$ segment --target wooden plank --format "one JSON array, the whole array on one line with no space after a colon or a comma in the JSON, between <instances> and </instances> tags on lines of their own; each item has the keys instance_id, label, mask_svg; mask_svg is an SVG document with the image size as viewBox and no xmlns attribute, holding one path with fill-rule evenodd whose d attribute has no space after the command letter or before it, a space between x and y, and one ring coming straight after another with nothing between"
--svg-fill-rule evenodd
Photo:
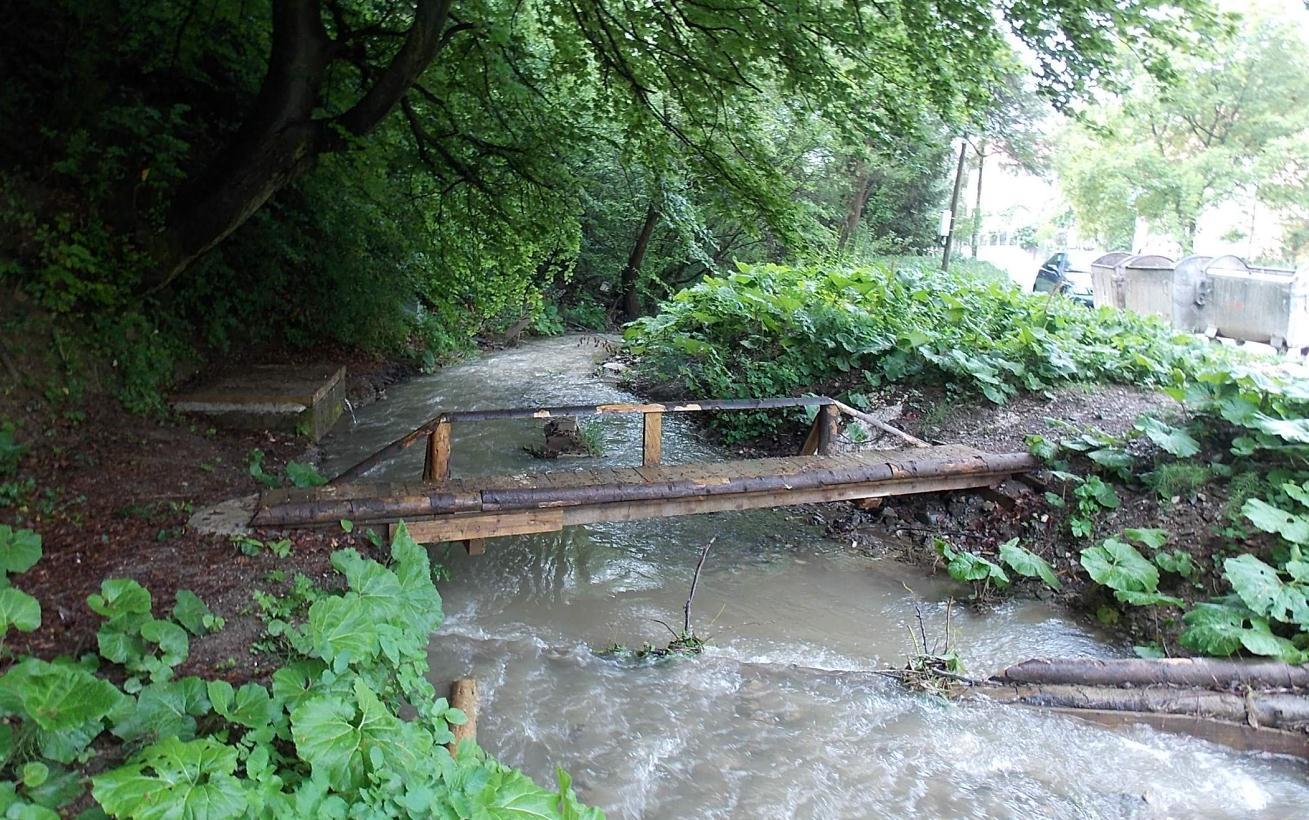
<instances>
[{"instance_id":1,"label":"wooden plank","mask_svg":"<svg viewBox=\"0 0 1309 820\"><path fill-rule=\"evenodd\" d=\"M643 455L642 462L643 466L651 466L660 464L662 451L662 412L648 412L643 415Z\"/></svg>"},{"instance_id":2,"label":"wooden plank","mask_svg":"<svg viewBox=\"0 0 1309 820\"><path fill-rule=\"evenodd\" d=\"M451 424L447 421L442 421L436 425L429 437L428 448L423 477L424 481L431 482L445 482L449 477L449 472L451 441Z\"/></svg>"},{"instance_id":3,"label":"wooden plank","mask_svg":"<svg viewBox=\"0 0 1309 820\"><path fill-rule=\"evenodd\" d=\"M564 526L616 521L628 521L661 517L674 517L712 512L733 511L814 503L822 503L928 492L937 492L989 486L1002 480L1004 476L966 476L847 485L806 490L787 490L714 496L699 496L677 499L623 502L564 508L562 512Z\"/></svg>"},{"instance_id":4,"label":"wooden plank","mask_svg":"<svg viewBox=\"0 0 1309 820\"><path fill-rule=\"evenodd\" d=\"M500 513L493 513L450 516L430 520L406 522L411 536L420 543L437 543L447 541L471 540L511 535L518 535L557 531L563 528L563 517L561 511L556 509L547 509Z\"/></svg>"}]
</instances>

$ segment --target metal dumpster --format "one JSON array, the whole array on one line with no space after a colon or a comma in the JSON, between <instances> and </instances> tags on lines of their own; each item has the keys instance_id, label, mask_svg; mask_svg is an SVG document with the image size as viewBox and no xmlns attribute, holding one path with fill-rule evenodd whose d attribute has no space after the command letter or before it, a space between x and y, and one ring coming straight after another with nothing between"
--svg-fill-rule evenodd
<instances>
[{"instance_id":1,"label":"metal dumpster","mask_svg":"<svg viewBox=\"0 0 1309 820\"><path fill-rule=\"evenodd\" d=\"M1095 307L1123 307L1123 291L1119 268L1120 263L1130 258L1133 254L1126 252L1112 252L1100 256L1091 263L1093 302Z\"/></svg>"},{"instance_id":2,"label":"metal dumpster","mask_svg":"<svg viewBox=\"0 0 1309 820\"><path fill-rule=\"evenodd\" d=\"M1173 272L1172 312L1170 317L1173 327L1179 330L1194 333L1203 332L1208 326L1207 310L1210 294L1210 287L1207 281L1206 270L1213 258L1209 256L1193 255L1184 258L1175 265Z\"/></svg>"},{"instance_id":3,"label":"metal dumpster","mask_svg":"<svg viewBox=\"0 0 1309 820\"><path fill-rule=\"evenodd\" d=\"M1219 335L1240 340L1267 343L1278 349L1302 350L1309 347L1309 267L1298 271L1250 266L1236 256L1222 256L1210 261L1205 270L1209 292L1206 309L1208 328Z\"/></svg>"},{"instance_id":4,"label":"metal dumpster","mask_svg":"<svg viewBox=\"0 0 1309 820\"><path fill-rule=\"evenodd\" d=\"M1173 319L1174 274L1175 264L1172 259L1160 255L1142 254L1126 259L1119 264L1119 276L1122 283L1123 307L1140 314L1158 316L1171 323Z\"/></svg>"}]
</instances>

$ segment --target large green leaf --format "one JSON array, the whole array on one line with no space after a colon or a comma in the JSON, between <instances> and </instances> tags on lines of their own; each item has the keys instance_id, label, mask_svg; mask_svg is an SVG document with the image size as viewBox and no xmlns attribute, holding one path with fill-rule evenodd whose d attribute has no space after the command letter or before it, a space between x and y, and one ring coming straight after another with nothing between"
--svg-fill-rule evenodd
<instances>
[{"instance_id":1,"label":"large green leaf","mask_svg":"<svg viewBox=\"0 0 1309 820\"><path fill-rule=\"evenodd\" d=\"M1128 539L1144 545L1152 549L1160 549L1169 539L1169 531L1158 528L1128 528L1123 530L1123 536Z\"/></svg>"},{"instance_id":2,"label":"large green leaf","mask_svg":"<svg viewBox=\"0 0 1309 820\"><path fill-rule=\"evenodd\" d=\"M208 633L209 629L206 625L206 617L213 619L213 614L206 604L192 591L185 589L179 589L176 593L173 614L174 619L194 635L199 637Z\"/></svg>"},{"instance_id":3,"label":"large green leaf","mask_svg":"<svg viewBox=\"0 0 1309 820\"><path fill-rule=\"evenodd\" d=\"M245 813L247 804L245 789L233 774L237 764L237 749L210 738L184 741L174 737L162 740L145 749L133 762L93 777L93 795L103 808L112 815L140 820L222 820L239 817Z\"/></svg>"},{"instance_id":4,"label":"large green leaf","mask_svg":"<svg viewBox=\"0 0 1309 820\"><path fill-rule=\"evenodd\" d=\"M151 607L151 595L137 582L130 579L109 579L102 582L100 593L88 596L87 604L95 612L105 617L110 618L126 614L149 614Z\"/></svg>"},{"instance_id":5,"label":"large green leaf","mask_svg":"<svg viewBox=\"0 0 1309 820\"><path fill-rule=\"evenodd\" d=\"M1130 590L1116 590L1113 595L1120 602L1135 606L1170 605L1180 607L1184 606L1184 601L1178 597L1166 595L1156 591L1147 592Z\"/></svg>"},{"instance_id":6,"label":"large green leaf","mask_svg":"<svg viewBox=\"0 0 1309 820\"><path fill-rule=\"evenodd\" d=\"M1309 444L1309 419L1281 419L1258 413L1253 418L1253 426L1261 431L1295 444Z\"/></svg>"},{"instance_id":7,"label":"large green leaf","mask_svg":"<svg viewBox=\"0 0 1309 820\"><path fill-rule=\"evenodd\" d=\"M215 712L230 721L251 728L259 728L273 722L282 708L280 702L272 698L264 687L255 683L246 683L236 690L226 681L217 680L208 682L208 693Z\"/></svg>"},{"instance_id":8,"label":"large green leaf","mask_svg":"<svg viewBox=\"0 0 1309 820\"><path fill-rule=\"evenodd\" d=\"M1300 623L1309 626L1309 603L1306 599L1304 587L1284 583L1276 570L1253 555L1245 554L1224 560L1224 575L1242 601L1257 615L1267 616L1279 621Z\"/></svg>"},{"instance_id":9,"label":"large green leaf","mask_svg":"<svg viewBox=\"0 0 1309 820\"><path fill-rule=\"evenodd\" d=\"M1137 428L1146 434L1151 441L1170 454L1180 458L1187 458L1196 454L1200 451L1200 445L1186 430L1174 427L1150 416L1137 424Z\"/></svg>"},{"instance_id":10,"label":"large green leaf","mask_svg":"<svg viewBox=\"0 0 1309 820\"><path fill-rule=\"evenodd\" d=\"M135 708L124 713L111 730L115 736L128 741L176 736L185 740L194 737L196 732L196 718L209 713L210 705L205 682L192 676L178 680L154 682L145 686L137 696Z\"/></svg>"},{"instance_id":11,"label":"large green leaf","mask_svg":"<svg viewBox=\"0 0 1309 820\"><path fill-rule=\"evenodd\" d=\"M25 632L31 632L39 627L41 620L41 612L40 605L34 597L14 587L6 587L0 590L0 638L12 627Z\"/></svg>"},{"instance_id":12,"label":"large green leaf","mask_svg":"<svg viewBox=\"0 0 1309 820\"><path fill-rule=\"evenodd\" d=\"M153 619L141 624L140 634L143 639L159 646L162 654L161 661L167 666L175 666L185 660L189 652L189 639L185 630L171 621Z\"/></svg>"},{"instance_id":13,"label":"large green leaf","mask_svg":"<svg viewBox=\"0 0 1309 820\"><path fill-rule=\"evenodd\" d=\"M1044 559L1019 545L1018 539L1014 538L998 547L1001 560L1021 575L1039 578L1053 589L1061 589L1062 585L1052 567Z\"/></svg>"},{"instance_id":14,"label":"large green leaf","mask_svg":"<svg viewBox=\"0 0 1309 820\"><path fill-rule=\"evenodd\" d=\"M52 663L29 657L12 667L0 678L0 709L26 717L43 729L53 732L76 729L104 717L119 704L124 697L113 685L82 668L68 663Z\"/></svg>"},{"instance_id":15,"label":"large green leaf","mask_svg":"<svg viewBox=\"0 0 1309 820\"><path fill-rule=\"evenodd\" d=\"M432 748L431 739L412 724L405 724L394 716L362 680L356 679L353 690L354 700L331 697L310 697L291 712L292 732L300 757L309 763L316 777L322 775L340 792L363 784L367 767L375 763L375 749L381 760L401 772L409 769Z\"/></svg>"},{"instance_id":16,"label":"large green leaf","mask_svg":"<svg viewBox=\"0 0 1309 820\"><path fill-rule=\"evenodd\" d=\"M1252 654L1277 658L1285 663L1296 664L1305 663L1306 653L1296 648L1290 640L1273 634L1266 619L1260 618L1251 618L1251 627L1241 632L1241 645Z\"/></svg>"},{"instance_id":17,"label":"large green leaf","mask_svg":"<svg viewBox=\"0 0 1309 820\"><path fill-rule=\"evenodd\" d=\"M350 589L357 594L359 601L369 610L369 616L375 620L388 620L399 617L405 610L404 590L397 576L391 571L375 561L363 558L355 549L336 550L331 557L332 565L345 575Z\"/></svg>"},{"instance_id":18,"label":"large green leaf","mask_svg":"<svg viewBox=\"0 0 1309 820\"><path fill-rule=\"evenodd\" d=\"M309 609L306 634L311 645L321 658L335 665L339 661L352 662L365 661L376 656L380 650L377 628L368 608L356 593L350 591L343 596L327 596L314 603Z\"/></svg>"},{"instance_id":19,"label":"large green leaf","mask_svg":"<svg viewBox=\"0 0 1309 820\"><path fill-rule=\"evenodd\" d=\"M1179 637L1182 645L1199 653L1212 656L1229 656L1242 649L1242 635L1245 630L1245 622L1250 613L1244 609L1217 603L1200 603L1182 617L1185 628Z\"/></svg>"},{"instance_id":20,"label":"large green leaf","mask_svg":"<svg viewBox=\"0 0 1309 820\"><path fill-rule=\"evenodd\" d=\"M946 561L946 568L949 575L956 580L967 583L976 582L992 582L1001 587L1007 586L1010 582L1008 577L1000 566L983 557L964 550L956 550L943 540L937 539L937 550Z\"/></svg>"},{"instance_id":21,"label":"large green leaf","mask_svg":"<svg viewBox=\"0 0 1309 820\"><path fill-rule=\"evenodd\" d=\"M1157 569L1131 545L1114 538L1108 538L1098 545L1082 550L1080 562L1094 581L1116 591L1133 592L1156 592L1159 578Z\"/></svg>"},{"instance_id":22,"label":"large green leaf","mask_svg":"<svg viewBox=\"0 0 1309 820\"><path fill-rule=\"evenodd\" d=\"M1295 515L1258 498L1249 498L1243 506L1241 511L1255 526L1264 531L1278 534L1293 544L1309 545L1309 516Z\"/></svg>"},{"instance_id":23,"label":"large green leaf","mask_svg":"<svg viewBox=\"0 0 1309 820\"><path fill-rule=\"evenodd\" d=\"M16 574L26 572L39 560L42 554L42 541L40 535L29 529L15 529L9 525L0 525L0 574Z\"/></svg>"}]
</instances>

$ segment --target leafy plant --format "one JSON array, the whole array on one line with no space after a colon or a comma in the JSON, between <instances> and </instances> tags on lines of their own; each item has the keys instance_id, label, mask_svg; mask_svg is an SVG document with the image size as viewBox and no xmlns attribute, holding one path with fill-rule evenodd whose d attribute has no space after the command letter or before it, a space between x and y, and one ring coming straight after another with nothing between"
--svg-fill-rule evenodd
<instances>
[{"instance_id":1,"label":"leafy plant","mask_svg":"<svg viewBox=\"0 0 1309 820\"><path fill-rule=\"evenodd\" d=\"M152 617L150 593L134 581L110 578L87 604L105 619L100 632L101 658L130 673L120 689L121 673L100 670L98 660L18 658L0 678L0 768L0 797L11 816L54 817L84 795L88 781L74 765L96 772L90 779L91 796L105 813L124 818L195 817L523 817L597 818L600 814L579 804L567 775L559 771L555 791L544 789L465 742L452 757L443 746L454 738L449 727L467 718L436 694L427 676L427 641L443 619L426 552L399 527L386 565L344 549L331 556L346 585L341 593L316 595L303 621L285 623L287 661L271 673L271 686L172 676L189 649L185 635L217 627L206 606L191 594L179 594L174 612L183 625ZM0 553L6 575L29 568L39 558L39 540L26 531L5 531Z\"/></svg>"},{"instance_id":2,"label":"leafy plant","mask_svg":"<svg viewBox=\"0 0 1309 820\"><path fill-rule=\"evenodd\" d=\"M1037 578L1053 589L1058 590L1062 588L1062 584L1050 564L1041 557L1019 545L1019 538L1013 538L999 546L999 556L1002 562L1019 574L1031 578Z\"/></svg>"},{"instance_id":3,"label":"leafy plant","mask_svg":"<svg viewBox=\"0 0 1309 820\"><path fill-rule=\"evenodd\" d=\"M1161 594L1158 590L1159 576L1157 568L1130 544L1115 538L1108 538L1096 545L1082 550L1080 562L1091 578L1097 583L1114 591L1114 597L1120 602L1138 606L1165 604L1181 606L1183 602L1178 598Z\"/></svg>"},{"instance_id":4,"label":"leafy plant","mask_svg":"<svg viewBox=\"0 0 1309 820\"><path fill-rule=\"evenodd\" d=\"M999 565L983 557L967 551L956 549L943 539L937 538L934 543L936 551L945 561L948 574L957 581L976 584L983 590L992 585L1002 589L1010 584L1010 579Z\"/></svg>"},{"instance_id":5,"label":"leafy plant","mask_svg":"<svg viewBox=\"0 0 1309 820\"><path fill-rule=\"evenodd\" d=\"M997 279L958 272L941 273L929 260L897 259L858 267L757 265L703 281L665 301L657 316L638 320L626 331L628 349L638 355L639 374L653 382L676 385L686 396L765 396L795 394L838 379L861 379L866 387L926 380L1002 403L1024 392L1040 393L1064 384L1099 381L1170 385L1175 370L1202 356L1202 346L1177 338L1160 323L1122 311L1092 311L1069 300L1052 300L1026 294ZM714 420L732 439L767 432L780 423L799 424L798 413L784 419L732 414ZM1106 450L1100 458L1123 458Z\"/></svg>"}]
</instances>

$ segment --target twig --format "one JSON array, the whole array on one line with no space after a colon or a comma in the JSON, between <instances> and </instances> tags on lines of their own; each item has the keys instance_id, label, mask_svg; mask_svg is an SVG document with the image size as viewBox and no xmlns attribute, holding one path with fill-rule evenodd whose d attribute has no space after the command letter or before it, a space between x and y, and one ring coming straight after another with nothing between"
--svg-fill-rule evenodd
<instances>
[{"instance_id":1,"label":"twig","mask_svg":"<svg viewBox=\"0 0 1309 820\"><path fill-rule=\"evenodd\" d=\"M697 587L700 574L708 553L716 539L715 536L710 538L701 551L693 576L688 597L684 606L684 634L691 635L691 609L693 600Z\"/></svg>"},{"instance_id":2,"label":"twig","mask_svg":"<svg viewBox=\"0 0 1309 820\"><path fill-rule=\"evenodd\" d=\"M931 654L927 644L924 621L922 615L920 606L915 602L913 606L918 624L923 653L926 656Z\"/></svg>"},{"instance_id":3,"label":"twig","mask_svg":"<svg viewBox=\"0 0 1309 820\"><path fill-rule=\"evenodd\" d=\"M677 632L669 625L664 621L660 619L654 618L650 619L657 623L665 627L675 639L680 638Z\"/></svg>"}]
</instances>

